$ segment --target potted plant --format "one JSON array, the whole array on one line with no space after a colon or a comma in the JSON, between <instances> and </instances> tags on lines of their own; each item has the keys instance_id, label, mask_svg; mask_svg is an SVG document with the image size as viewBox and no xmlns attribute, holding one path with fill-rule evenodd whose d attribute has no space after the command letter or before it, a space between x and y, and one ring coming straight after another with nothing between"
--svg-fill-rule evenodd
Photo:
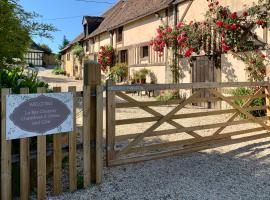
<instances>
[{"instance_id":1,"label":"potted plant","mask_svg":"<svg viewBox=\"0 0 270 200\"><path fill-rule=\"evenodd\" d=\"M123 64L119 63L117 64L112 68L111 69L111 73L115 79L119 82L123 82L128 76L128 68L127 64Z\"/></svg>"},{"instance_id":2,"label":"potted plant","mask_svg":"<svg viewBox=\"0 0 270 200\"><path fill-rule=\"evenodd\" d=\"M144 68L144 69L139 70L139 74L140 82L141 84L145 84L146 82L146 78L148 74L149 76L150 70Z\"/></svg>"},{"instance_id":3,"label":"potted plant","mask_svg":"<svg viewBox=\"0 0 270 200\"><path fill-rule=\"evenodd\" d=\"M133 74L134 83L140 83L140 75L139 71L134 71Z\"/></svg>"}]
</instances>

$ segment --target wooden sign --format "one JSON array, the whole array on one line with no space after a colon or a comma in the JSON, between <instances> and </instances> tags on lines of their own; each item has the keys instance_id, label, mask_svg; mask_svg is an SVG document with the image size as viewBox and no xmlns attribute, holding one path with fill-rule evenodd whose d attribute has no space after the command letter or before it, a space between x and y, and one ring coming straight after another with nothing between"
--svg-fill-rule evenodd
<instances>
[{"instance_id":1,"label":"wooden sign","mask_svg":"<svg viewBox=\"0 0 270 200\"><path fill-rule=\"evenodd\" d=\"M31 94L9 95L6 96L6 109L7 113L6 120L6 139L8 140L31 137L43 135L46 135L73 131L73 93L48 93L46 94Z\"/></svg>"}]
</instances>

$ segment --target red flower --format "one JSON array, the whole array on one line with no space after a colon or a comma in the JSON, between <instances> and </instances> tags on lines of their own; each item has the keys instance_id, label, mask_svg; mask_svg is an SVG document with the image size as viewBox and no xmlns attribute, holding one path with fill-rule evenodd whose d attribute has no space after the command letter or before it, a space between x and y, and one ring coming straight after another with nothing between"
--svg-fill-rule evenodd
<instances>
[{"instance_id":1,"label":"red flower","mask_svg":"<svg viewBox=\"0 0 270 200\"><path fill-rule=\"evenodd\" d=\"M167 27L166 31L170 33L174 30L170 27Z\"/></svg>"},{"instance_id":2,"label":"red flower","mask_svg":"<svg viewBox=\"0 0 270 200\"><path fill-rule=\"evenodd\" d=\"M190 57L191 55L194 51L194 49L193 48L189 48L185 53L185 57Z\"/></svg>"},{"instance_id":3,"label":"red flower","mask_svg":"<svg viewBox=\"0 0 270 200\"><path fill-rule=\"evenodd\" d=\"M232 24L231 27L232 30L236 30L237 29L237 25L236 24Z\"/></svg>"},{"instance_id":4,"label":"red flower","mask_svg":"<svg viewBox=\"0 0 270 200\"><path fill-rule=\"evenodd\" d=\"M224 23L223 21L219 20L216 22L216 24L218 27L222 27Z\"/></svg>"},{"instance_id":5,"label":"red flower","mask_svg":"<svg viewBox=\"0 0 270 200\"><path fill-rule=\"evenodd\" d=\"M267 55L261 54L261 58L263 58L263 59L267 57L265 56Z\"/></svg>"},{"instance_id":6,"label":"red flower","mask_svg":"<svg viewBox=\"0 0 270 200\"><path fill-rule=\"evenodd\" d=\"M237 17L238 17L236 12L233 12L230 16L231 19L237 19Z\"/></svg>"},{"instance_id":7,"label":"red flower","mask_svg":"<svg viewBox=\"0 0 270 200\"><path fill-rule=\"evenodd\" d=\"M248 16L248 12L246 11L244 11L242 15L245 17Z\"/></svg>"},{"instance_id":8,"label":"red flower","mask_svg":"<svg viewBox=\"0 0 270 200\"><path fill-rule=\"evenodd\" d=\"M229 30L230 28L230 26L227 22L225 25L225 28Z\"/></svg>"},{"instance_id":9,"label":"red flower","mask_svg":"<svg viewBox=\"0 0 270 200\"><path fill-rule=\"evenodd\" d=\"M258 25L264 25L265 23L265 21L261 20L257 20L256 23Z\"/></svg>"},{"instance_id":10,"label":"red flower","mask_svg":"<svg viewBox=\"0 0 270 200\"><path fill-rule=\"evenodd\" d=\"M217 0L216 5L219 5L219 1L218 2Z\"/></svg>"}]
</instances>

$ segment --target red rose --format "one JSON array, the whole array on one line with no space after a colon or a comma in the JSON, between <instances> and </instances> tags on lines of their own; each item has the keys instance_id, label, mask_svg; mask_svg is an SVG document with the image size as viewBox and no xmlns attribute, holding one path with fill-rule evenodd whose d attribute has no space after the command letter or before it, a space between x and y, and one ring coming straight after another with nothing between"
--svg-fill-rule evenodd
<instances>
[{"instance_id":1,"label":"red rose","mask_svg":"<svg viewBox=\"0 0 270 200\"><path fill-rule=\"evenodd\" d=\"M242 15L245 17L248 16L248 12L246 11L244 11Z\"/></svg>"},{"instance_id":2,"label":"red rose","mask_svg":"<svg viewBox=\"0 0 270 200\"><path fill-rule=\"evenodd\" d=\"M218 27L222 27L224 23L223 21L219 20L216 22L216 24Z\"/></svg>"},{"instance_id":3,"label":"red rose","mask_svg":"<svg viewBox=\"0 0 270 200\"><path fill-rule=\"evenodd\" d=\"M177 28L182 28L184 25L184 23L182 22L180 22L177 24Z\"/></svg>"},{"instance_id":4,"label":"red rose","mask_svg":"<svg viewBox=\"0 0 270 200\"><path fill-rule=\"evenodd\" d=\"M256 23L258 25L264 25L265 22L262 20L257 20Z\"/></svg>"},{"instance_id":5,"label":"red rose","mask_svg":"<svg viewBox=\"0 0 270 200\"><path fill-rule=\"evenodd\" d=\"M232 30L236 30L237 29L237 25L236 24L232 24L231 27Z\"/></svg>"},{"instance_id":6,"label":"red rose","mask_svg":"<svg viewBox=\"0 0 270 200\"><path fill-rule=\"evenodd\" d=\"M190 57L191 55L194 51L194 49L193 48L189 48L185 53L185 57Z\"/></svg>"},{"instance_id":7,"label":"red rose","mask_svg":"<svg viewBox=\"0 0 270 200\"><path fill-rule=\"evenodd\" d=\"M238 17L236 12L235 12L231 14L230 17L232 19L237 19L237 17Z\"/></svg>"},{"instance_id":8,"label":"red rose","mask_svg":"<svg viewBox=\"0 0 270 200\"><path fill-rule=\"evenodd\" d=\"M265 56L267 55L261 54L261 58L263 58L263 59L267 57Z\"/></svg>"},{"instance_id":9,"label":"red rose","mask_svg":"<svg viewBox=\"0 0 270 200\"><path fill-rule=\"evenodd\" d=\"M230 25L226 23L225 28L229 30L230 29Z\"/></svg>"},{"instance_id":10,"label":"red rose","mask_svg":"<svg viewBox=\"0 0 270 200\"><path fill-rule=\"evenodd\" d=\"M219 1L218 2L217 0L216 5L219 5Z\"/></svg>"}]
</instances>

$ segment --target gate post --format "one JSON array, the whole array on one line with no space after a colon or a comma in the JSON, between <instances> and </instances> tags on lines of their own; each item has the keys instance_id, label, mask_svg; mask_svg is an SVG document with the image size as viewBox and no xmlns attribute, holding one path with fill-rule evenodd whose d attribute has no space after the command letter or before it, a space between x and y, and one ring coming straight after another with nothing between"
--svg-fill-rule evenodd
<instances>
[{"instance_id":1,"label":"gate post","mask_svg":"<svg viewBox=\"0 0 270 200\"><path fill-rule=\"evenodd\" d=\"M115 144L115 92L111 91L108 90L108 87L114 85L114 84L113 80L109 79L108 79L106 83L106 147L107 145L106 152L106 163L108 167L109 166L111 160L114 160L115 156L115 152L114 148Z\"/></svg>"},{"instance_id":2,"label":"gate post","mask_svg":"<svg viewBox=\"0 0 270 200\"><path fill-rule=\"evenodd\" d=\"M94 183L100 182L100 174L97 174L103 171L96 167L102 167L99 162L100 159L97 159L97 151L100 156L99 149L102 148L102 141L97 142L97 140L101 136L97 134L103 134L99 127L97 127L97 124L101 126L103 125L101 117L100 116L97 122L97 90L96 92L97 87L101 85L101 72L99 64L93 61L86 61L84 64L84 88L90 88L90 99L84 98L84 104L88 104L90 101L89 112L84 110L83 116L86 117L87 121L84 120L83 128L84 132L83 134L89 134L90 138L90 169L84 169L88 172L90 171L90 178L88 173L88 177L87 183L85 182L84 186L86 187L90 185L89 181L96 182ZM86 122L90 127L88 130ZM84 159L89 159L89 158L84 157ZM88 165L83 167L89 167ZM84 93L84 95L88 92ZM100 101L100 96L99 99ZM101 129L102 130L102 126Z\"/></svg>"}]
</instances>

